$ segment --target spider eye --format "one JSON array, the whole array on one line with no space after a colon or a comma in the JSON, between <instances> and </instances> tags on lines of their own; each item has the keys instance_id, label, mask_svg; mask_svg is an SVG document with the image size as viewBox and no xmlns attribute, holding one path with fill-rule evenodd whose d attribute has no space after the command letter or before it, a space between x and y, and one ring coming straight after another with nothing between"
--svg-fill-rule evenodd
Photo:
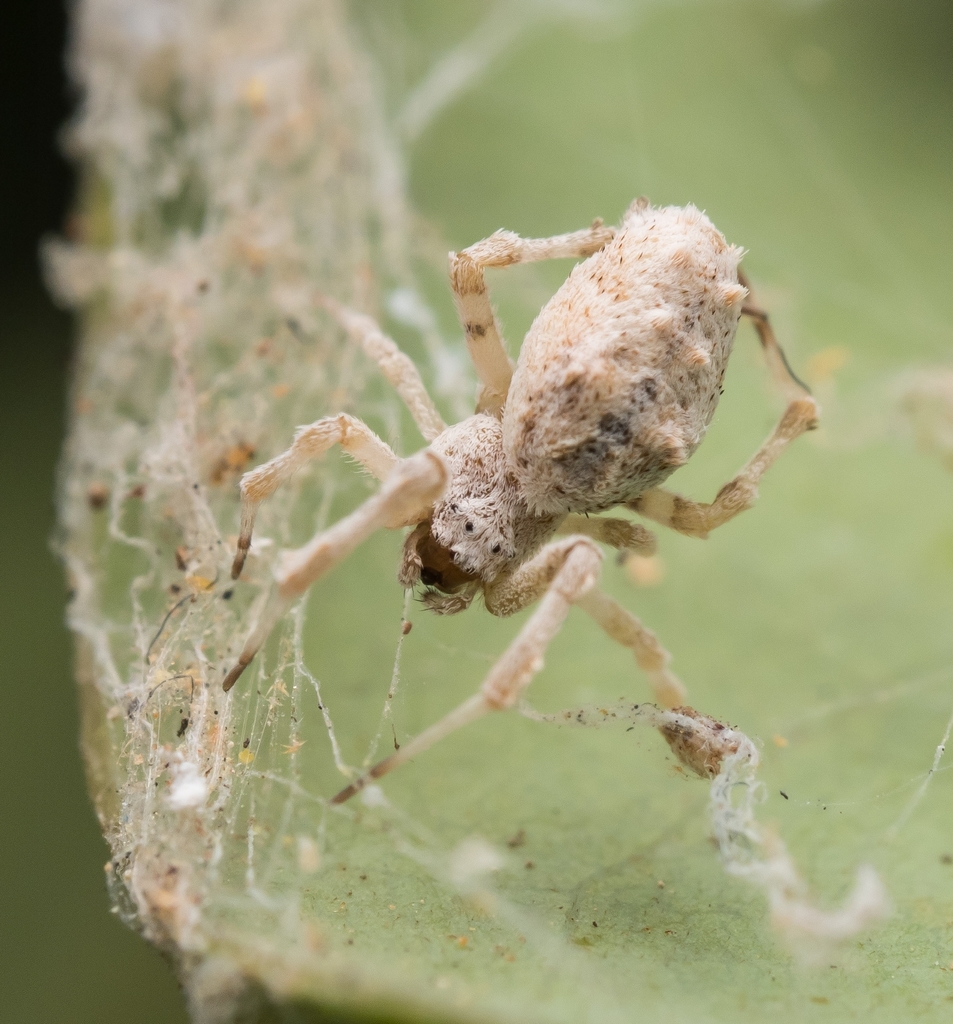
<instances>
[{"instance_id":1,"label":"spider eye","mask_svg":"<svg viewBox=\"0 0 953 1024\"><path fill-rule=\"evenodd\" d=\"M496 554L500 553L501 549L501 545L500 544L496 544L491 549L492 553Z\"/></svg>"},{"instance_id":2,"label":"spider eye","mask_svg":"<svg viewBox=\"0 0 953 1024\"><path fill-rule=\"evenodd\" d=\"M468 533L473 533L474 529L474 524L470 521L465 522L465 531Z\"/></svg>"}]
</instances>

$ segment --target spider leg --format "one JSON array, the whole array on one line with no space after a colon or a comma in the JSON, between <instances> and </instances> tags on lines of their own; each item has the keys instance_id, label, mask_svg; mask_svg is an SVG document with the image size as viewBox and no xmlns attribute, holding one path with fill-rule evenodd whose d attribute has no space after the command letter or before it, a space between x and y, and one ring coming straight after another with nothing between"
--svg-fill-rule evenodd
<instances>
[{"instance_id":1,"label":"spider leg","mask_svg":"<svg viewBox=\"0 0 953 1024\"><path fill-rule=\"evenodd\" d=\"M406 405L424 438L430 442L445 430L446 426L426 388L414 363L379 326L371 317L348 308L327 297L320 297L319 302L343 327L351 339L360 345L368 357L376 361L384 377L390 382Z\"/></svg>"},{"instance_id":2,"label":"spider leg","mask_svg":"<svg viewBox=\"0 0 953 1024\"><path fill-rule=\"evenodd\" d=\"M737 475L721 488L712 504L696 502L662 488L652 488L628 503L628 507L641 515L689 536L703 537L754 504L758 495L758 484L764 474L793 440L817 426L819 411L817 404L807 388L792 371L770 325L767 313L754 303L747 278L739 269L739 282L749 290L749 300L742 308L742 313L752 318L763 348L770 372L788 400L788 404L777 425L767 439Z\"/></svg>"},{"instance_id":3,"label":"spider leg","mask_svg":"<svg viewBox=\"0 0 953 1024\"><path fill-rule=\"evenodd\" d=\"M742 307L741 314L751 318L759 337L770 372L790 403L799 398L810 397L810 390L796 375L788 362L783 350L777 340L770 322L768 314L756 301L750 281L745 273L739 267L738 272L739 283L748 290L748 296Z\"/></svg>"},{"instance_id":4,"label":"spider leg","mask_svg":"<svg viewBox=\"0 0 953 1024\"><path fill-rule=\"evenodd\" d=\"M336 443L378 479L384 480L400 460L388 445L361 421L343 412L336 416L327 417L297 429L292 444L287 450L243 476L240 483L241 502L239 539L231 573L233 579L237 579L242 571L249 547L259 505L309 461L321 457Z\"/></svg>"},{"instance_id":5,"label":"spider leg","mask_svg":"<svg viewBox=\"0 0 953 1024\"><path fill-rule=\"evenodd\" d=\"M663 705L670 707L682 705L688 695L684 685L667 667L671 657L653 632L644 626L641 621L594 585L571 599L583 610L615 641L632 650L638 665L647 675L657 698ZM511 615L539 599L555 579L556 569L583 539L577 534L562 541L553 542L501 584L488 587L485 596L487 610L494 614L506 616ZM589 524L615 524L625 521L590 517ZM596 530L589 536L607 543L611 543ZM655 537L645 530L654 545Z\"/></svg>"},{"instance_id":6,"label":"spider leg","mask_svg":"<svg viewBox=\"0 0 953 1024\"><path fill-rule=\"evenodd\" d=\"M302 594L321 576L348 555L374 532L382 528L395 529L414 524L427 515L430 507L443 491L447 481L447 468L440 457L427 450L397 463L378 491L353 512L328 529L318 533L303 547L283 552L275 574L275 585L261 617L246 641L235 666L228 673L222 683L225 692L231 688L266 640L275 625L294 600Z\"/></svg>"},{"instance_id":7,"label":"spider leg","mask_svg":"<svg viewBox=\"0 0 953 1024\"><path fill-rule=\"evenodd\" d=\"M603 248L614 236L616 229L603 226L602 220L596 220L588 229L542 239L524 239L512 232L501 230L458 253L450 253L449 260L451 286L459 318L465 331L468 348L481 385L476 411L501 417L513 370L512 364L505 350L486 286L483 268L510 266L519 263L561 258L581 258L589 256Z\"/></svg>"},{"instance_id":8,"label":"spider leg","mask_svg":"<svg viewBox=\"0 0 953 1024\"><path fill-rule=\"evenodd\" d=\"M582 534L621 551L633 551L648 557L656 552L657 544L654 534L637 523L617 518L568 514L559 527L558 534Z\"/></svg>"},{"instance_id":9,"label":"spider leg","mask_svg":"<svg viewBox=\"0 0 953 1024\"><path fill-rule=\"evenodd\" d=\"M533 602L543 593L539 605L517 636L487 675L477 693L350 784L332 798L332 803L343 803L373 780L379 778L457 730L490 712L512 707L543 665L543 655L548 645L559 630L573 602L594 584L599 571L601 554L594 544L585 538L574 537L548 545L531 560L514 573L500 589L512 592L504 602L493 609L496 614L509 614Z\"/></svg>"},{"instance_id":10,"label":"spider leg","mask_svg":"<svg viewBox=\"0 0 953 1024\"><path fill-rule=\"evenodd\" d=\"M686 535L703 538L710 532L754 505L758 495L758 484L766 471L791 442L806 431L815 428L817 421L817 405L810 396L792 401L769 437L737 475L720 489L712 503L696 502L662 488L652 488L628 503L628 507L643 516Z\"/></svg>"},{"instance_id":11,"label":"spider leg","mask_svg":"<svg viewBox=\"0 0 953 1024\"><path fill-rule=\"evenodd\" d=\"M750 317L762 345L771 375L789 402L797 398L810 397L811 391L807 384L794 373L776 337L767 312L755 301L748 275L738 266L738 283L748 290L747 301L741 306L741 315Z\"/></svg>"},{"instance_id":12,"label":"spider leg","mask_svg":"<svg viewBox=\"0 0 953 1024\"><path fill-rule=\"evenodd\" d=\"M517 636L484 679L480 691L339 792L330 802L341 804L364 787L459 729L491 712L510 708L518 701L542 666L546 649L560 629L572 604L579 604L611 637L634 651L638 664L646 671L659 699L668 704L682 704L685 691L679 680L666 669L669 656L652 632L595 587L603 557L590 539L577 535L548 544L532 559L509 576L486 586L485 595L488 611L506 617L539 600L538 606Z\"/></svg>"},{"instance_id":13,"label":"spider leg","mask_svg":"<svg viewBox=\"0 0 953 1024\"><path fill-rule=\"evenodd\" d=\"M661 644L654 632L643 625L640 620L599 589L594 588L577 601L578 606L588 613L611 638L632 650L637 664L648 677L657 699L662 705L669 708L682 706L687 700L687 691L681 680L667 669L672 656Z\"/></svg>"}]
</instances>

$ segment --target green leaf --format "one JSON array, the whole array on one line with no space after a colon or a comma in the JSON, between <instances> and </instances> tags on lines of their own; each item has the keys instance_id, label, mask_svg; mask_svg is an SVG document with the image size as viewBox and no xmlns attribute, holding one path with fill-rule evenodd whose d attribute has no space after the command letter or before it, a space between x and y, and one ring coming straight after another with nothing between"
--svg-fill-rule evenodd
<instances>
[{"instance_id":1,"label":"green leaf","mask_svg":"<svg viewBox=\"0 0 953 1024\"><path fill-rule=\"evenodd\" d=\"M268 688L292 671L294 644L288 626L228 698L230 802L183 824L174 860L198 893L195 925L170 923L194 1004L203 1011L236 991L262 1018L468 1021L795 1020L946 1021L953 1007L953 788L944 757L917 806L912 805L952 713L953 480L932 456L917 451L898 403L908 369L949 356L949 251L950 90L931 38L887 6L699 3L623 5L613 16L534 22L412 144L409 186L417 208L456 249L504 227L535 236L617 219L634 196L703 208L731 241L748 249L745 265L793 366L812 386L824 410L821 429L796 443L767 475L756 507L701 542L660 531L661 581L642 587L607 556L604 587L660 635L695 707L760 739L766 796L759 819L786 844L822 907L841 905L862 862L879 871L894 907L887 923L806 960L772 932L765 895L724 872L709 836L706 783L687 776L653 731L553 727L508 711L470 726L381 781L383 796L331 808L326 802L341 786L323 710L347 765L371 763L470 696L527 616L497 621L478 606L455 618L436 618L412 603L395 670L404 606L395 578L401 537L379 534L321 580L308 598L303 661L283 691ZM752 328L742 325L711 436L670 486L708 501L755 450L780 413ZM550 648L528 697L545 712L650 696L630 656L575 612ZM489 281L511 349L569 268L560 263L492 273ZM445 4L416 2L388 14L422 26L403 51L411 80L475 25L451 20ZM406 454L422 443L406 422L401 430L372 385L356 406ZM422 267L428 296L455 351L461 350L449 293L436 271ZM315 521L301 510L284 534L276 512L264 524L283 544L304 542ZM400 77L383 48L387 24L369 7L362 12L384 74ZM330 519L354 507L369 491L338 473ZM165 703L157 734L173 750L173 704ZM417 338L390 324L411 353L424 361ZM477 871L489 848L501 857L497 870ZM222 523L234 521L234 497L217 505ZM239 583L233 601L249 604L253 584ZM391 716L381 711L396 680Z\"/></svg>"}]
</instances>

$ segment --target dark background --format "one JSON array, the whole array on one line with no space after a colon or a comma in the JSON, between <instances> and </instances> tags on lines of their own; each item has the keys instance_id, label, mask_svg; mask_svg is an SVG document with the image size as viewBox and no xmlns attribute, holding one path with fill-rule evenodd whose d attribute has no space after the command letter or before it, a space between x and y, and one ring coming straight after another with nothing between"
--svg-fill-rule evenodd
<instances>
[{"instance_id":1,"label":"dark background","mask_svg":"<svg viewBox=\"0 0 953 1024\"><path fill-rule=\"evenodd\" d=\"M86 794L77 742L77 710L71 675L71 641L63 623L64 588L62 572L48 549L54 524L53 481L63 429L69 359L73 335L70 315L53 307L41 283L37 251L40 238L61 228L74 188L71 169L59 155L55 135L74 103L62 67L67 23L63 4L47 0L5 0L0 17L0 99L2 106L0 194L0 419L3 442L0 453L0 683L3 698L0 869L0 1021L11 1024L49 1022L174 1022L187 1020L183 999L173 975L158 953L110 914L102 872L108 853Z\"/></svg>"}]
</instances>

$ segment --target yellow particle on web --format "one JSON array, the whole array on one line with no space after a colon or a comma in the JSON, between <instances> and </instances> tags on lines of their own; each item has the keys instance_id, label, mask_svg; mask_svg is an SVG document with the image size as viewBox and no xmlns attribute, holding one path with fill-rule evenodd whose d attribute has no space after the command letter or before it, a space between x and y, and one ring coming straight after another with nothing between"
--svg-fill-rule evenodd
<instances>
[{"instance_id":1,"label":"yellow particle on web","mask_svg":"<svg viewBox=\"0 0 953 1024\"><path fill-rule=\"evenodd\" d=\"M789 741L784 737L778 734L774 734L772 738L772 742L778 747L783 749L789 745Z\"/></svg>"},{"instance_id":2,"label":"yellow particle on web","mask_svg":"<svg viewBox=\"0 0 953 1024\"><path fill-rule=\"evenodd\" d=\"M661 557L657 555L646 557L632 553L626 559L624 564L626 573L630 580L638 586L647 587L658 585L664 580L666 572L665 564Z\"/></svg>"},{"instance_id":3,"label":"yellow particle on web","mask_svg":"<svg viewBox=\"0 0 953 1024\"><path fill-rule=\"evenodd\" d=\"M260 272L264 267L267 261L267 253L265 249L245 239L239 239L234 243L235 256L247 265L249 269L256 273Z\"/></svg>"},{"instance_id":4,"label":"yellow particle on web","mask_svg":"<svg viewBox=\"0 0 953 1024\"><path fill-rule=\"evenodd\" d=\"M254 448L246 442L242 441L235 445L226 452L225 459L229 468L237 470L243 469L250 459L254 456L255 452Z\"/></svg>"},{"instance_id":5,"label":"yellow particle on web","mask_svg":"<svg viewBox=\"0 0 953 1024\"><path fill-rule=\"evenodd\" d=\"M242 749L238 755L238 760L242 763L247 765L252 763L255 758L254 752L249 749Z\"/></svg>"},{"instance_id":6,"label":"yellow particle on web","mask_svg":"<svg viewBox=\"0 0 953 1024\"><path fill-rule=\"evenodd\" d=\"M243 98L253 113L258 114L264 113L267 107L267 91L264 79L260 76L256 75L249 79L243 90Z\"/></svg>"},{"instance_id":7,"label":"yellow particle on web","mask_svg":"<svg viewBox=\"0 0 953 1024\"><path fill-rule=\"evenodd\" d=\"M832 346L815 353L807 362L807 377L813 382L818 383L828 380L850 360L850 353L848 349L842 346Z\"/></svg>"},{"instance_id":8,"label":"yellow particle on web","mask_svg":"<svg viewBox=\"0 0 953 1024\"><path fill-rule=\"evenodd\" d=\"M190 575L185 577L185 582L194 590L198 592L204 592L209 590L213 585L215 581L199 575Z\"/></svg>"}]
</instances>

